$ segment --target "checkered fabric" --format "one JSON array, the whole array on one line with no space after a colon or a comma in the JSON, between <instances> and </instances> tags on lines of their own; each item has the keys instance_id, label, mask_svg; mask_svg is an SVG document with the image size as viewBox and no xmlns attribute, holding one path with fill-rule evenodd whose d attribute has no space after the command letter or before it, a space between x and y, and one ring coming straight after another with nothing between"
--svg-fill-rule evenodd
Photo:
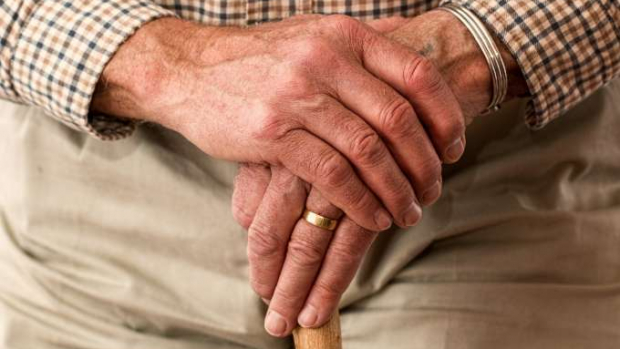
<instances>
[{"instance_id":1,"label":"checkered fabric","mask_svg":"<svg viewBox=\"0 0 620 349\"><path fill-rule=\"evenodd\" d=\"M0 0L0 97L41 107L60 121L102 139L116 139L129 135L135 126L129 121L97 115L89 115L89 104L99 76L116 49L142 24L163 16L175 16L212 25L251 25L306 13L343 14L366 20L391 16L414 16L438 6L440 2L457 2L475 12L513 53L522 69L532 95L526 123L534 128L540 128L620 73L620 1L615 0L309 0L73 0Z\"/></svg>"},{"instance_id":2,"label":"checkered fabric","mask_svg":"<svg viewBox=\"0 0 620 349\"><path fill-rule=\"evenodd\" d=\"M464 0L443 1L461 4L476 13L510 50L517 61L526 79L532 98L528 106L526 121L529 126L535 129L541 128L607 82L620 74L620 0L558 0L554 1L526 0L498 0L486 1Z\"/></svg>"}]
</instances>

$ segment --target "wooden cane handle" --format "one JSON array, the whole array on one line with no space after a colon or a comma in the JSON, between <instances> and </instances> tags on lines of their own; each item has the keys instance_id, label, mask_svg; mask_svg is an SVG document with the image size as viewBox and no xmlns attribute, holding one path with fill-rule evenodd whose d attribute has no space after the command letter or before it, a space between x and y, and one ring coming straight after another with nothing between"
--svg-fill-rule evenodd
<instances>
[{"instance_id":1,"label":"wooden cane handle","mask_svg":"<svg viewBox=\"0 0 620 349\"><path fill-rule=\"evenodd\" d=\"M326 324L319 328L313 329L309 329L298 327L293 332L294 340L296 349L342 349L340 322L339 314L337 310L330 320Z\"/></svg>"}]
</instances>

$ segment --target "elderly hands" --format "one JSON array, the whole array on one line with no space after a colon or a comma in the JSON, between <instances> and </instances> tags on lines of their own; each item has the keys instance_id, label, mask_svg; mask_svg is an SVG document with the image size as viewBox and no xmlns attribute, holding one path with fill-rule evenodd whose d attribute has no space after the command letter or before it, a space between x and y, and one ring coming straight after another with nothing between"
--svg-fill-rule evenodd
<instances>
[{"instance_id":1,"label":"elderly hands","mask_svg":"<svg viewBox=\"0 0 620 349\"><path fill-rule=\"evenodd\" d=\"M464 126L459 104L437 70L430 61L356 20L343 16L305 16L249 28L214 28L174 19L157 20L140 29L116 54L104 72L105 88L94 98L93 109L107 113L157 122L182 134L210 156L229 160L283 167L317 189L359 225L375 231L386 230L394 221L400 225L413 225L419 220L421 211L417 198L436 196L441 172L441 159L454 161L461 155ZM122 97L126 95L124 103L110 103ZM173 41L169 36L187 38Z\"/></svg>"},{"instance_id":2,"label":"elderly hands","mask_svg":"<svg viewBox=\"0 0 620 349\"><path fill-rule=\"evenodd\" d=\"M482 75L466 70L467 80L460 79L458 64L449 64L469 41L457 41L458 49L438 53L447 67L416 52L433 55L423 44L433 37L419 20L397 20L374 23L375 28L396 32L388 38L366 24L344 16L305 16L249 28L212 28L176 19L159 19L144 26L119 49L103 73L91 106L93 111L156 122L179 132L210 156L256 165L253 172L241 170L235 197L235 214L244 226L250 226L248 245L253 288L271 303L265 326L272 335L286 336L298 321L312 327L326 322L378 231L385 230L394 222L402 226L414 225L421 217L420 204L430 204L438 198L441 188L441 164L457 161L465 148L463 110L480 112L490 99L488 71L483 63ZM332 234L298 220L304 207L334 218L345 212L338 229ZM471 80L484 88L469 91L472 85L458 82Z\"/></svg>"},{"instance_id":3,"label":"elderly hands","mask_svg":"<svg viewBox=\"0 0 620 349\"><path fill-rule=\"evenodd\" d=\"M268 167L243 163L237 177L233 202L233 211L240 224L249 229L248 255L250 263L250 279L253 289L270 304L264 327L274 336L286 336L298 323L305 327L316 327L326 322L338 305L341 296L353 278L363 257L378 233L358 226L349 216L342 217L336 231L331 232L311 225L300 218L305 207L324 216L338 218L343 213L320 194L319 191L281 167ZM389 38L425 54L439 69L458 100L468 123L485 108L491 98L490 77L486 63L473 40L454 18L441 12L432 12L410 20L394 18L370 23L374 28L386 33ZM437 123L454 123L454 117L447 117L439 107L430 113ZM426 206L432 203L439 197L441 188L438 184L421 202ZM442 36L448 28L457 40L442 42ZM454 157L443 156L444 162L451 162L458 158L463 149L459 148ZM433 126L423 121L430 139L434 139ZM410 99L412 105L419 114L419 103ZM462 135L459 146L465 146L465 139ZM421 85L411 85L413 90ZM515 63L507 56L508 63ZM462 116L457 111L453 116ZM441 148L435 147L440 155Z\"/></svg>"}]
</instances>

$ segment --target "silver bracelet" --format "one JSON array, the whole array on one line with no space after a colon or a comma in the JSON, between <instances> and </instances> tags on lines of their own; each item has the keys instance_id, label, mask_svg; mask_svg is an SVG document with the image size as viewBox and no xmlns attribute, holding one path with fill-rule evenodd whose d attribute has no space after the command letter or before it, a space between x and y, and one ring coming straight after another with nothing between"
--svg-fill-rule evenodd
<instances>
[{"instance_id":1,"label":"silver bracelet","mask_svg":"<svg viewBox=\"0 0 620 349\"><path fill-rule=\"evenodd\" d=\"M489 105L483 113L484 114L498 110L506 95L508 87L508 80L506 67L499 50L495 44L493 38L480 19L473 13L464 7L457 4L449 3L438 8L452 14L463 23L473 36L484 56L488 64L490 69L493 87L493 96Z\"/></svg>"}]
</instances>

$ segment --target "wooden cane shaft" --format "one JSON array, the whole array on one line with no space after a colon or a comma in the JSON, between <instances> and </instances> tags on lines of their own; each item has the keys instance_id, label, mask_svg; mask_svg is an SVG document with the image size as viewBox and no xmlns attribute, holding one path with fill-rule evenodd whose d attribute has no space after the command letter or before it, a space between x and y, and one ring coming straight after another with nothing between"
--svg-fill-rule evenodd
<instances>
[{"instance_id":1,"label":"wooden cane shaft","mask_svg":"<svg viewBox=\"0 0 620 349\"><path fill-rule=\"evenodd\" d=\"M296 349L342 349L341 333L340 326L340 320L338 311L336 311L330 320L322 327L314 329L309 329L298 327L293 332L294 340Z\"/></svg>"}]
</instances>

